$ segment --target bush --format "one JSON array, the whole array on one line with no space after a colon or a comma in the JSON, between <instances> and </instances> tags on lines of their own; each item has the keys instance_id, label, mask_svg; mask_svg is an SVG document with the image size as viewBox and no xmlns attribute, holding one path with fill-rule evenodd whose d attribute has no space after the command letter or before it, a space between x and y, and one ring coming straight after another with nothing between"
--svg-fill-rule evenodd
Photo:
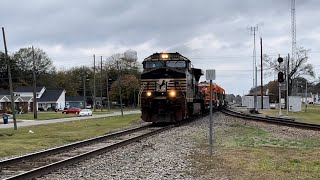
<instances>
[{"instance_id":1,"label":"bush","mask_svg":"<svg viewBox=\"0 0 320 180\"><path fill-rule=\"evenodd\" d=\"M11 108L7 107L6 108L5 113L10 114L12 114L12 112Z\"/></svg>"}]
</instances>

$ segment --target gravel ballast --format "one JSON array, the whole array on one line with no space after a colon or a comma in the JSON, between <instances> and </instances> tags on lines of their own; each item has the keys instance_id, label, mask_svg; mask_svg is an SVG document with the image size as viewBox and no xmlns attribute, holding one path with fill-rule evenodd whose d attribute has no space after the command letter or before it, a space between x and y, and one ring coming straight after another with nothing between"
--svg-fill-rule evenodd
<instances>
[{"instance_id":1,"label":"gravel ballast","mask_svg":"<svg viewBox=\"0 0 320 180\"><path fill-rule=\"evenodd\" d=\"M193 162L191 156L197 153L197 149L200 141L204 139L208 139L208 124L209 118L208 116L190 124L185 126L174 128L170 130L135 143L126 146L121 148L64 168L41 177L40 179L216 179L227 178L222 174L216 174L220 177L209 177L205 175L200 176L196 175ZM286 127L259 122L247 121L224 115L218 112L214 116L214 122L215 128L226 128L235 123L261 128L267 131L289 138L320 137L320 133L316 131L296 129L297 128ZM221 152L214 152L218 154Z\"/></svg>"},{"instance_id":2,"label":"gravel ballast","mask_svg":"<svg viewBox=\"0 0 320 180\"><path fill-rule=\"evenodd\" d=\"M191 172L190 168L192 165L191 161L188 157L193 151L196 146L196 142L191 139L199 132L199 128L206 120L200 120L185 126L175 128L157 135L148 138L136 143L128 145L124 147L102 155L95 157L52 173L44 176L43 179L195 179L187 172Z\"/></svg>"}]
</instances>

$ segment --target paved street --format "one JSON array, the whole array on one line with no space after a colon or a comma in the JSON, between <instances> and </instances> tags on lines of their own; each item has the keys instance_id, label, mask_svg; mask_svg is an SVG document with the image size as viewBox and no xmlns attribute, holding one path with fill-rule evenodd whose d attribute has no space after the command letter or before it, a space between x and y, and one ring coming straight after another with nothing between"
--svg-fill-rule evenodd
<instances>
[{"instance_id":1,"label":"paved street","mask_svg":"<svg viewBox=\"0 0 320 180\"><path fill-rule=\"evenodd\" d=\"M55 123L71 121L78 120L89 119L107 117L116 116L121 115L121 112L114 112L110 114L100 114L91 116L79 117L65 118L46 120L25 120L17 122L18 128L21 127L31 126L45 124ZM0 124L0 129L13 128L13 123L11 118L9 121L9 124ZM137 114L141 112L140 110L135 110L133 111L124 111L124 115L133 114Z\"/></svg>"}]
</instances>

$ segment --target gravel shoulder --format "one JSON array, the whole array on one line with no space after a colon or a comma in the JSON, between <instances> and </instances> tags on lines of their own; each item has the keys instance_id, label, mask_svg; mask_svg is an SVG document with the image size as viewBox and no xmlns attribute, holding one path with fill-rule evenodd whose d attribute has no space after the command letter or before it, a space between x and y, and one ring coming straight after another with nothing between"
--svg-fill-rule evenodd
<instances>
[{"instance_id":1,"label":"gravel shoulder","mask_svg":"<svg viewBox=\"0 0 320 180\"><path fill-rule=\"evenodd\" d=\"M196 179L191 174L192 163L189 158L197 143L191 140L198 132L198 124L203 122L201 120L194 123L184 126L178 127L138 142L102 155L95 157L44 176L40 179Z\"/></svg>"},{"instance_id":2,"label":"gravel shoulder","mask_svg":"<svg viewBox=\"0 0 320 180\"><path fill-rule=\"evenodd\" d=\"M266 124L259 122L249 122L236 118L226 116L221 113L216 113L214 117L215 134L214 157L208 155L208 137L209 126L208 128L209 117L205 117L189 125L178 127L138 142L129 145L123 148L112 151L51 173L40 178L41 179L271 179L297 179L293 177L309 178L313 179L319 177L320 167L320 136L319 132L315 131L302 130L288 127ZM303 168L316 167L309 169Z\"/></svg>"}]
</instances>

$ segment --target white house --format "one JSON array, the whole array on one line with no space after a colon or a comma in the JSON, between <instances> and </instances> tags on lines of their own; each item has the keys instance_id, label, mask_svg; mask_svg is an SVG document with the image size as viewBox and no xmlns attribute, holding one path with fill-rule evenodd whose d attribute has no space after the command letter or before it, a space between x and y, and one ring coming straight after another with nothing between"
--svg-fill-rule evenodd
<instances>
[{"instance_id":1,"label":"white house","mask_svg":"<svg viewBox=\"0 0 320 180\"><path fill-rule=\"evenodd\" d=\"M65 105L65 95L66 91L62 88L53 88L37 87L36 89L37 103L37 109L40 110L45 110L64 109ZM33 99L32 101L33 93L33 88L31 87L19 87L15 89L14 93L15 97L19 96L20 97L26 102L28 103L27 110L32 109L32 105Z\"/></svg>"},{"instance_id":2,"label":"white house","mask_svg":"<svg viewBox=\"0 0 320 180\"><path fill-rule=\"evenodd\" d=\"M29 97L33 97L33 87L17 87L13 93L14 93L14 96ZM42 96L46 89L45 87L36 87L36 94L37 98L40 98Z\"/></svg>"},{"instance_id":3,"label":"white house","mask_svg":"<svg viewBox=\"0 0 320 180\"><path fill-rule=\"evenodd\" d=\"M53 89L46 89L45 91L37 101L38 109L40 109L40 108L44 110L53 109L51 110L57 109L61 109L62 111L65 107L65 95L66 91L62 88L55 88Z\"/></svg>"}]
</instances>

